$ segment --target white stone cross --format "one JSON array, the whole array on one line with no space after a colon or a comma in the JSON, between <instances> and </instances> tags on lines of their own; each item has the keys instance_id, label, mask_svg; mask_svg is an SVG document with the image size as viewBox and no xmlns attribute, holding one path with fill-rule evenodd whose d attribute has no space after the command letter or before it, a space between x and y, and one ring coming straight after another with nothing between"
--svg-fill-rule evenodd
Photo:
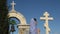
<instances>
[{"instance_id":1,"label":"white stone cross","mask_svg":"<svg viewBox=\"0 0 60 34\"><path fill-rule=\"evenodd\" d=\"M11 4L12 6L12 10L14 10L14 4L15 6L14 0Z\"/></svg>"},{"instance_id":2,"label":"white stone cross","mask_svg":"<svg viewBox=\"0 0 60 34\"><path fill-rule=\"evenodd\" d=\"M47 12L45 12L44 15L44 17L40 17L41 20L45 20L45 22L44 26L46 30L46 34L49 34L50 30L48 23L48 20L53 20L53 18L51 17L49 17L49 13Z\"/></svg>"}]
</instances>

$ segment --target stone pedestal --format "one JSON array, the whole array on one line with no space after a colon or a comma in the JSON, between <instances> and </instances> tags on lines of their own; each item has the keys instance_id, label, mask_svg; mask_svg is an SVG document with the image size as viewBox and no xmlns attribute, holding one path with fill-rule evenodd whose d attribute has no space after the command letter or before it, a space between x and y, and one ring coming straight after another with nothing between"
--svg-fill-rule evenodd
<instances>
[{"instance_id":1,"label":"stone pedestal","mask_svg":"<svg viewBox=\"0 0 60 34\"><path fill-rule=\"evenodd\" d=\"M26 25L18 24L18 30L19 30L18 34L29 34L29 26L31 25L25 24Z\"/></svg>"}]
</instances>

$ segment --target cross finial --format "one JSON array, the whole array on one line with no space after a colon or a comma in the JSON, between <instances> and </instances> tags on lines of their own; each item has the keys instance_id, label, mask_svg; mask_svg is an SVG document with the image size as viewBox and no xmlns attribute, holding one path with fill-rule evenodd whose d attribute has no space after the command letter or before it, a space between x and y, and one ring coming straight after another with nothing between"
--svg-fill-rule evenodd
<instances>
[{"instance_id":1,"label":"cross finial","mask_svg":"<svg viewBox=\"0 0 60 34\"><path fill-rule=\"evenodd\" d=\"M44 16L49 16L49 14L50 13L46 12L45 11Z\"/></svg>"},{"instance_id":2,"label":"cross finial","mask_svg":"<svg viewBox=\"0 0 60 34\"><path fill-rule=\"evenodd\" d=\"M14 10L14 6L15 4L13 0L11 4L12 6L12 10Z\"/></svg>"}]
</instances>

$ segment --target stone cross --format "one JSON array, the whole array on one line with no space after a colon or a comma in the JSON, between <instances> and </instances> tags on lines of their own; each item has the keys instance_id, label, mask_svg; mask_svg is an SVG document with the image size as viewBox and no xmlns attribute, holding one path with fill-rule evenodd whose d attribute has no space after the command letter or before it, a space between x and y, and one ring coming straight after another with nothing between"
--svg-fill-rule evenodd
<instances>
[{"instance_id":1,"label":"stone cross","mask_svg":"<svg viewBox=\"0 0 60 34\"><path fill-rule=\"evenodd\" d=\"M14 0L11 4L12 6L12 10L14 10L14 4L15 6Z\"/></svg>"},{"instance_id":2,"label":"stone cross","mask_svg":"<svg viewBox=\"0 0 60 34\"><path fill-rule=\"evenodd\" d=\"M45 12L44 15L44 17L40 17L41 20L45 20L45 22L44 26L46 30L46 34L49 34L50 30L48 23L48 20L53 20L53 18L51 17L49 17L49 13L47 12Z\"/></svg>"}]
</instances>

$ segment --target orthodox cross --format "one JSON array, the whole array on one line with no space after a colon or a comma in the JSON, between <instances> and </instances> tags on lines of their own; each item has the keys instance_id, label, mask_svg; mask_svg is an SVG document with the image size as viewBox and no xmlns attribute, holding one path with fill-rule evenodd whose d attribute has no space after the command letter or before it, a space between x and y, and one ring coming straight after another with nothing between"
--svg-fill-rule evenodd
<instances>
[{"instance_id":1,"label":"orthodox cross","mask_svg":"<svg viewBox=\"0 0 60 34\"><path fill-rule=\"evenodd\" d=\"M46 30L46 34L49 34L50 30L48 23L49 20L53 20L53 18L51 17L49 17L49 13L47 12L45 12L44 15L44 17L40 17L41 20L45 20L45 22L44 26Z\"/></svg>"}]
</instances>

